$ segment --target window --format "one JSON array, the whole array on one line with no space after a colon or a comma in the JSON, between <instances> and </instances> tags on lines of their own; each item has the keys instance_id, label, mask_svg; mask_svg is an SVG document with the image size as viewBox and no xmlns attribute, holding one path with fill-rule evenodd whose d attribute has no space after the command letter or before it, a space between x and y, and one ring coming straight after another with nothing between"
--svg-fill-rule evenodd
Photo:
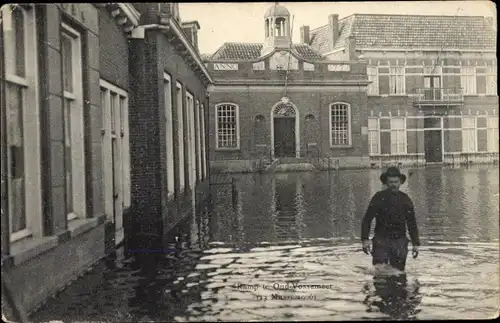
<instances>
[{"instance_id":1,"label":"window","mask_svg":"<svg viewBox=\"0 0 500 323\"><path fill-rule=\"evenodd\" d=\"M466 95L475 95L476 93L476 84L475 71L475 67L462 67L461 70L461 86L463 89L463 94Z\"/></svg>"},{"instance_id":2,"label":"window","mask_svg":"<svg viewBox=\"0 0 500 323\"><path fill-rule=\"evenodd\" d=\"M379 119L377 118L369 118L368 121L368 133L369 149L369 153L372 154L378 154L380 153L379 146Z\"/></svg>"},{"instance_id":3,"label":"window","mask_svg":"<svg viewBox=\"0 0 500 323\"><path fill-rule=\"evenodd\" d=\"M347 146L351 144L351 136L350 113L350 105L345 103L335 103L330 105L330 140L331 146Z\"/></svg>"},{"instance_id":4,"label":"window","mask_svg":"<svg viewBox=\"0 0 500 323\"><path fill-rule=\"evenodd\" d=\"M499 135L498 124L499 120L498 116L491 116L487 118L487 142L488 152L498 152L499 146Z\"/></svg>"},{"instance_id":5,"label":"window","mask_svg":"<svg viewBox=\"0 0 500 323\"><path fill-rule=\"evenodd\" d=\"M391 119L391 154L406 154L407 150L406 137L406 125L405 118L395 117Z\"/></svg>"},{"instance_id":6,"label":"window","mask_svg":"<svg viewBox=\"0 0 500 323\"><path fill-rule=\"evenodd\" d=\"M462 120L462 142L463 152L475 152L476 150L476 118L474 117L463 117Z\"/></svg>"},{"instance_id":7,"label":"window","mask_svg":"<svg viewBox=\"0 0 500 323\"><path fill-rule=\"evenodd\" d=\"M404 67L378 67L379 79L379 94L398 95L405 94L405 80Z\"/></svg>"},{"instance_id":8,"label":"window","mask_svg":"<svg viewBox=\"0 0 500 323\"><path fill-rule=\"evenodd\" d=\"M185 186L185 182L184 151L184 123L183 108L184 110L183 103L183 94L182 85L179 83L177 83L176 88L176 105L177 127L177 141L178 149L179 185L179 190L183 191Z\"/></svg>"},{"instance_id":9,"label":"window","mask_svg":"<svg viewBox=\"0 0 500 323\"><path fill-rule=\"evenodd\" d=\"M203 163L202 167L203 179L205 179L207 174L206 169L207 165L206 148L206 141L205 137L209 134L205 133L205 117L204 106L202 103L201 108L201 119L202 147L202 157Z\"/></svg>"},{"instance_id":10,"label":"window","mask_svg":"<svg viewBox=\"0 0 500 323\"><path fill-rule=\"evenodd\" d=\"M188 162L188 183L190 188L194 188L196 181L196 159L195 161L196 154L195 135L195 131L194 100L193 95L186 91L186 105L187 131Z\"/></svg>"},{"instance_id":11,"label":"window","mask_svg":"<svg viewBox=\"0 0 500 323\"><path fill-rule=\"evenodd\" d=\"M201 111L200 104L199 100L196 100L196 108L195 112L196 118L196 145L197 167L197 175L198 180L202 180L202 164L201 143L201 116L200 118Z\"/></svg>"},{"instance_id":12,"label":"window","mask_svg":"<svg viewBox=\"0 0 500 323\"><path fill-rule=\"evenodd\" d=\"M496 95L496 73L494 67L476 67L476 86L477 94Z\"/></svg>"},{"instance_id":13,"label":"window","mask_svg":"<svg viewBox=\"0 0 500 323\"><path fill-rule=\"evenodd\" d=\"M5 178L6 194L8 209L4 210L9 216L9 240L14 241L31 236L40 236L42 232L42 223L40 147L37 65L35 17L35 10L26 10L20 5L4 5L1 9L3 21L3 34L5 67L5 99L6 103L5 130L2 124L2 145L5 134L6 144L6 154L2 154L2 182ZM2 203L2 208L7 204Z\"/></svg>"},{"instance_id":14,"label":"window","mask_svg":"<svg viewBox=\"0 0 500 323\"><path fill-rule=\"evenodd\" d=\"M101 106L103 113L103 121L104 135L102 136L103 160L104 202L105 211L109 218L113 220L117 231L123 228L123 222L122 218L124 209L130 207L131 203L130 198L131 185L130 180L130 158L129 135L128 110L128 93L124 90L102 79L100 80L101 94Z\"/></svg>"},{"instance_id":15,"label":"window","mask_svg":"<svg viewBox=\"0 0 500 323\"><path fill-rule=\"evenodd\" d=\"M175 193L175 181L174 158L174 152L173 148L174 144L173 135L173 126L172 103L172 88L171 79L168 74L164 73L164 84L163 88L164 92L165 123L166 141L166 168L167 193L169 197Z\"/></svg>"},{"instance_id":16,"label":"window","mask_svg":"<svg viewBox=\"0 0 500 323\"><path fill-rule=\"evenodd\" d=\"M85 199L84 144L83 111L83 93L81 40L80 34L69 26L62 24L61 41L62 70L63 78L63 117L64 139L65 198L66 204L66 212L68 220L80 217L85 217L86 204Z\"/></svg>"},{"instance_id":17,"label":"window","mask_svg":"<svg viewBox=\"0 0 500 323\"><path fill-rule=\"evenodd\" d=\"M239 149L239 115L238 106L234 104L229 103L225 103L216 105L217 116L216 129L216 148L221 149Z\"/></svg>"},{"instance_id":18,"label":"window","mask_svg":"<svg viewBox=\"0 0 500 323\"><path fill-rule=\"evenodd\" d=\"M377 95L379 94L378 75L378 67L373 67L369 66L371 67L367 67L367 70L368 80L372 82L372 83L368 85L368 95Z\"/></svg>"},{"instance_id":19,"label":"window","mask_svg":"<svg viewBox=\"0 0 500 323\"><path fill-rule=\"evenodd\" d=\"M404 94L405 92L405 82L404 67L390 67L390 90L389 94Z\"/></svg>"}]
</instances>

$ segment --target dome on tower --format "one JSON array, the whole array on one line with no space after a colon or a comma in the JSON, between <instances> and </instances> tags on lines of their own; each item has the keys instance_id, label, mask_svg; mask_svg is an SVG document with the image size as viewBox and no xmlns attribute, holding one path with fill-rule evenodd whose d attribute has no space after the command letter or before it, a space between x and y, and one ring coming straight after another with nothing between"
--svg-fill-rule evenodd
<instances>
[{"instance_id":1,"label":"dome on tower","mask_svg":"<svg viewBox=\"0 0 500 323\"><path fill-rule=\"evenodd\" d=\"M290 13L287 8L281 5L276 2L276 3L271 6L266 12L265 14L265 18L271 17L282 16L290 16Z\"/></svg>"}]
</instances>

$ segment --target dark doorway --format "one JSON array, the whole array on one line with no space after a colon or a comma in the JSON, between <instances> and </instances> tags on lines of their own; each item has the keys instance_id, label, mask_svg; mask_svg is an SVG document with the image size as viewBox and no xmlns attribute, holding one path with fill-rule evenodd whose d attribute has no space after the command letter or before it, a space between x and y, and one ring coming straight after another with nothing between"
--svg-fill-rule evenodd
<instances>
[{"instance_id":1,"label":"dark doorway","mask_svg":"<svg viewBox=\"0 0 500 323\"><path fill-rule=\"evenodd\" d=\"M276 157L295 157L295 117L275 117L274 120L274 152Z\"/></svg>"},{"instance_id":2,"label":"dark doorway","mask_svg":"<svg viewBox=\"0 0 500 323\"><path fill-rule=\"evenodd\" d=\"M426 163L438 163L442 162L442 130L425 130L424 133L424 144Z\"/></svg>"}]
</instances>

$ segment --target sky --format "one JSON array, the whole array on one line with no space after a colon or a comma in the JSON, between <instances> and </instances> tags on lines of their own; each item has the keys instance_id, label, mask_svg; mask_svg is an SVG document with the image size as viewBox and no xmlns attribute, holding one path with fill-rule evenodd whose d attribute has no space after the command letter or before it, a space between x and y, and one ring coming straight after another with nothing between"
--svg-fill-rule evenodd
<instances>
[{"instance_id":1,"label":"sky","mask_svg":"<svg viewBox=\"0 0 500 323\"><path fill-rule=\"evenodd\" d=\"M494 17L496 22L496 9L494 3L489 1L417 1L385 2L371 1L369 2L281 2L290 12L294 17L292 35L294 42L300 42L300 26L307 25L312 29L328 24L328 14L338 14L340 19L354 13L393 14L453 15L483 16ZM197 20L202 28L198 31L199 53L212 54L225 42L237 42L262 43L264 39L264 13L274 2L236 2L232 3L214 2L210 3L196 2L184 2L179 5L181 20L186 21Z\"/></svg>"}]
</instances>

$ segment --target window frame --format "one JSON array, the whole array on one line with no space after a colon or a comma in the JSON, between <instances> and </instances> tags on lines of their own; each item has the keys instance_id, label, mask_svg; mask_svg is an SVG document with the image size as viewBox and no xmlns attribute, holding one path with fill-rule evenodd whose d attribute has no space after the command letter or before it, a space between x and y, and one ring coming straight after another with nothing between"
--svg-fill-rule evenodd
<instances>
[{"instance_id":1,"label":"window frame","mask_svg":"<svg viewBox=\"0 0 500 323\"><path fill-rule=\"evenodd\" d=\"M476 70L476 66L461 66L460 74L461 80L461 86L463 93L464 96L473 95L477 95ZM468 76L470 78L472 89L470 94L468 91L469 89L467 85L467 80ZM471 69L468 72L467 69Z\"/></svg>"},{"instance_id":2,"label":"window frame","mask_svg":"<svg viewBox=\"0 0 500 323\"><path fill-rule=\"evenodd\" d=\"M196 148L197 170L197 180L200 181L202 180L202 168L201 135L201 116L200 118L201 109L200 102L197 98L195 106L195 113L196 121L195 119L196 127Z\"/></svg>"},{"instance_id":3,"label":"window frame","mask_svg":"<svg viewBox=\"0 0 500 323\"><path fill-rule=\"evenodd\" d=\"M85 172L84 153L84 126L83 121L84 117L83 108L83 64L82 41L82 35L77 31L65 23L61 23L61 37L67 37L71 42L71 51L72 59L71 63L73 88L72 92L66 91L63 83L63 109L66 110L66 100L71 100L70 114L71 146L72 180L73 210L70 212L66 211L66 215L67 221L86 218ZM64 171L66 174L66 166Z\"/></svg>"},{"instance_id":4,"label":"window frame","mask_svg":"<svg viewBox=\"0 0 500 323\"><path fill-rule=\"evenodd\" d=\"M497 82L497 75L496 71L495 66L476 66L475 71L476 94L476 95L481 96L492 96L497 95L497 86L495 86ZM484 76L485 78L485 93L478 93L477 88L477 80L478 76ZM486 72L478 72L479 68L486 69Z\"/></svg>"},{"instance_id":5,"label":"window frame","mask_svg":"<svg viewBox=\"0 0 500 323\"><path fill-rule=\"evenodd\" d=\"M367 72L368 80L372 82L372 83L368 85L367 90L367 95L370 96L379 96L379 81L378 66L367 66Z\"/></svg>"},{"instance_id":6,"label":"window frame","mask_svg":"<svg viewBox=\"0 0 500 323\"><path fill-rule=\"evenodd\" d=\"M406 118L400 116L390 117L390 135L391 145L390 154L393 155L403 155L407 154L407 131ZM393 121L395 121L396 120L402 120L403 127L401 128L393 128ZM402 140L404 148L402 152L399 149L399 145L400 143L398 135L400 133L404 134L403 135L403 140ZM398 138L396 139L396 143L397 151L393 153L393 133L396 133Z\"/></svg>"},{"instance_id":7,"label":"window frame","mask_svg":"<svg viewBox=\"0 0 500 323\"><path fill-rule=\"evenodd\" d=\"M202 178L206 180L207 172L207 157L206 150L207 152L206 141L207 133L205 133L205 112L204 105L202 102L201 107L201 116L202 120L201 124L202 138L202 169L203 173Z\"/></svg>"},{"instance_id":8,"label":"window frame","mask_svg":"<svg viewBox=\"0 0 500 323\"><path fill-rule=\"evenodd\" d=\"M499 125L498 127L499 117L497 116L487 116L487 122L486 126L487 136L487 152L490 153L497 153L499 150ZM495 126L491 127L490 120L493 120L492 124ZM490 140L491 136L494 140Z\"/></svg>"},{"instance_id":9,"label":"window frame","mask_svg":"<svg viewBox=\"0 0 500 323\"><path fill-rule=\"evenodd\" d=\"M164 72L163 75L164 104L165 114L165 122L166 154L165 152L166 160L166 172L167 177L166 179L167 197L168 199L172 198L175 194L175 187L176 183L175 178L175 166L174 143L175 145L174 136L174 119L173 106L172 93L173 95L172 86L172 81L171 77L168 73Z\"/></svg>"},{"instance_id":10,"label":"window frame","mask_svg":"<svg viewBox=\"0 0 500 323\"><path fill-rule=\"evenodd\" d=\"M478 149L477 134L477 116L465 115L463 116L462 117L461 123L462 133L462 152L465 153L476 153ZM473 140L474 146L472 150L469 150L469 146L467 144L467 149L465 149L465 141L464 130L465 130L470 133L474 136ZM467 119L473 120L473 126L469 127L464 127L466 118ZM471 141L469 137L467 142Z\"/></svg>"},{"instance_id":11,"label":"window frame","mask_svg":"<svg viewBox=\"0 0 500 323\"><path fill-rule=\"evenodd\" d=\"M389 96L405 96L406 94L406 83L405 70L405 66L389 66L389 87L390 91ZM393 84L396 87L396 91L393 93L391 93ZM399 79L399 84L401 84L401 88L397 86L398 82ZM399 93L397 90L400 89ZM403 72L398 72L398 71L402 71Z\"/></svg>"},{"instance_id":12,"label":"window frame","mask_svg":"<svg viewBox=\"0 0 500 323\"><path fill-rule=\"evenodd\" d=\"M9 219L8 230L9 241L13 243L31 237L41 237L43 233L43 226L41 168L40 162L41 154L40 109L39 100L40 92L38 78L38 64L37 41L36 14L35 10L27 10L22 6L17 5L16 10L20 10L23 14L24 62L24 77L16 74L16 60L15 31L9 23L13 21L11 5L7 4L2 7L4 55L4 61L5 81L23 90L23 106L21 113L23 122L22 133L23 138L24 198L24 214L26 225L24 229L12 232L12 223L13 216L12 207L12 175L10 166L6 167L6 184L7 211ZM8 107L6 107L6 154L2 156L2 162L12 166L12 157L10 152L9 119ZM12 51L4 50L13 47ZM34 45L29 49L29 44ZM31 109L23 108L26 107L32 107ZM5 95L9 96L6 90Z\"/></svg>"},{"instance_id":13,"label":"window frame","mask_svg":"<svg viewBox=\"0 0 500 323\"><path fill-rule=\"evenodd\" d=\"M367 130L368 128L368 139L369 155L374 156L380 155L381 154L380 143L380 118L376 117L368 117ZM370 138L370 133L375 133L376 135L377 152L373 152L372 150L372 146ZM369 125L369 120L374 120L376 121L376 125L375 129L371 129Z\"/></svg>"},{"instance_id":14,"label":"window frame","mask_svg":"<svg viewBox=\"0 0 500 323\"><path fill-rule=\"evenodd\" d=\"M346 102L342 102L338 101L340 102L335 102L330 104L329 107L329 144L330 148L343 148L352 147L352 126L351 105ZM332 116L332 108L336 105L345 105L347 108L347 121L348 125L347 130L347 135L348 143L346 144L334 144L332 143L333 135L333 130L332 125L333 127Z\"/></svg>"},{"instance_id":15,"label":"window frame","mask_svg":"<svg viewBox=\"0 0 500 323\"><path fill-rule=\"evenodd\" d=\"M215 105L215 138L216 144L215 146L216 150L225 151L234 151L240 149L240 130L239 105L235 103L229 102L222 102ZM218 114L219 110L219 106L220 107L225 105L230 105L235 107L235 119L236 119L235 123L236 145L235 147L219 147L219 118Z\"/></svg>"},{"instance_id":16,"label":"window frame","mask_svg":"<svg viewBox=\"0 0 500 323\"><path fill-rule=\"evenodd\" d=\"M178 162L179 185L179 189L178 194L182 193L185 189L186 185L185 180L185 167L186 169L184 150L185 150L184 141L184 92L184 88L181 82L176 82L176 115L177 121L175 127L177 131L177 136L176 140L178 148L178 152L177 156Z\"/></svg>"},{"instance_id":17,"label":"window frame","mask_svg":"<svg viewBox=\"0 0 500 323\"><path fill-rule=\"evenodd\" d=\"M191 190L195 187L196 183L196 158L195 131L194 100L194 95L187 90L186 91L185 101L186 107L186 117L188 129L187 135L188 151L188 175L189 181L188 186Z\"/></svg>"}]
</instances>

